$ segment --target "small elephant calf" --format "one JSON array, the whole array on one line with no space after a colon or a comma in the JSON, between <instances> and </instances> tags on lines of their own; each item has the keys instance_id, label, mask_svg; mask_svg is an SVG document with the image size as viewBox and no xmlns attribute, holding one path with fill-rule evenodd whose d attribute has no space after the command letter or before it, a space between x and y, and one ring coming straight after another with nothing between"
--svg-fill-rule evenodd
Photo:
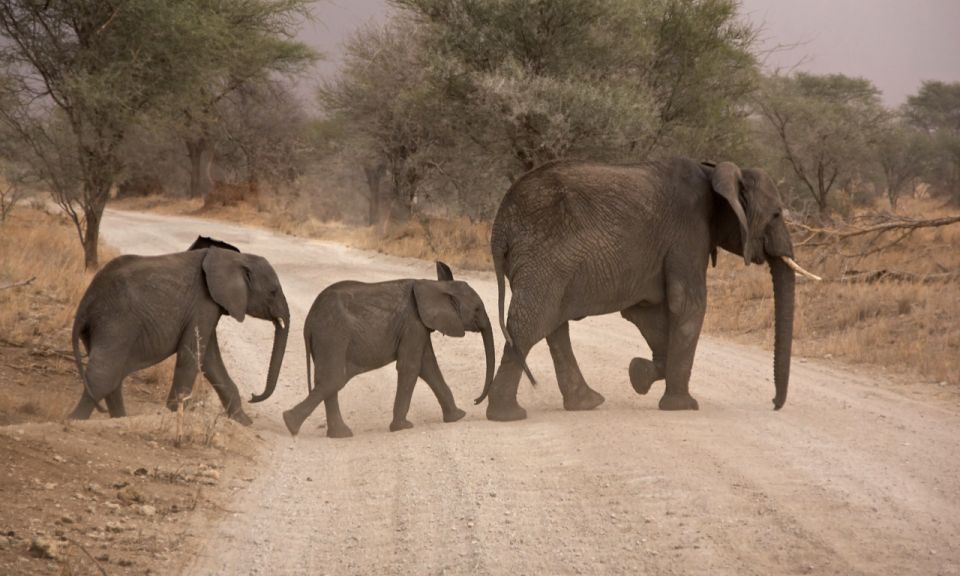
<instances>
[{"instance_id":1,"label":"small elephant calf","mask_svg":"<svg viewBox=\"0 0 960 576\"><path fill-rule=\"evenodd\" d=\"M307 357L308 397L282 415L290 434L296 435L305 420L322 401L325 405L328 438L352 437L352 432L343 421L338 404L338 393L353 376L379 368L396 361L398 380L391 431L411 428L412 424L406 419L417 378L425 380L440 403L445 423L457 421L466 414L458 407L437 363L430 337L432 331L437 330L448 336L463 337L466 331L481 332L486 352L486 381L488 386L493 377L494 351L491 326L481 299L467 283L454 280L450 270L443 262L437 262L438 280L399 280L377 283L346 281L333 284L318 295L305 321L304 333ZM316 366L314 386L309 385L311 357Z\"/></svg>"}]
</instances>

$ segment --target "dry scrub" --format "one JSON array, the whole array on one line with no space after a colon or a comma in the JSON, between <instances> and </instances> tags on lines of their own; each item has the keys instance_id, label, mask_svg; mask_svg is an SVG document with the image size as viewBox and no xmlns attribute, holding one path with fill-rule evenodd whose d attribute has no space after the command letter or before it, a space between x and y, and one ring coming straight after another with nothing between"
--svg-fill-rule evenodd
<instances>
[{"instance_id":1,"label":"dry scrub","mask_svg":"<svg viewBox=\"0 0 960 576\"><path fill-rule=\"evenodd\" d=\"M795 354L840 359L853 363L879 367L928 381L960 384L960 285L956 277L944 279L945 272L960 272L960 224L947 227L918 230L904 240L879 252L860 256L885 242L868 235L817 247L797 246L797 259L804 267L824 277L824 283L813 283L806 279L798 279L794 348ZM729 254L722 254L717 267L709 272L710 289L709 306L705 327L708 332L733 336L748 342L760 342L772 348L773 305L770 275L764 267L744 267L742 260ZM931 218L952 215L930 202L904 200L903 211L918 217ZM887 271L913 280L909 281L841 281L852 270L863 272ZM795 241L802 242L803 234L795 234Z\"/></svg>"},{"instance_id":2,"label":"dry scrub","mask_svg":"<svg viewBox=\"0 0 960 576\"><path fill-rule=\"evenodd\" d=\"M292 205L268 196L262 197L257 207L242 203L230 206L204 207L200 199L176 199L154 196L116 201L110 206L118 209L211 218L272 229L291 235L336 242L358 249L371 250L390 255L430 260L441 259L455 269L486 270L493 269L489 249L490 223L472 221L466 218L449 219L428 217L407 221L388 221L378 226L353 226L337 222L324 221L315 217L299 203Z\"/></svg>"}]
</instances>

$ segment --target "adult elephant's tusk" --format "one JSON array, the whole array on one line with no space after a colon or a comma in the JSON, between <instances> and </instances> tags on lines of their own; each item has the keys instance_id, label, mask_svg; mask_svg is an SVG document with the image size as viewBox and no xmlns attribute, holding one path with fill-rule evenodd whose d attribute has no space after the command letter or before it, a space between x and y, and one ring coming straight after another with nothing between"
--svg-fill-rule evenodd
<instances>
[{"instance_id":1,"label":"adult elephant's tusk","mask_svg":"<svg viewBox=\"0 0 960 576\"><path fill-rule=\"evenodd\" d=\"M807 271L800 266L791 258L786 256L782 256L782 260L793 270L798 273L811 279L817 281L822 281L822 278L811 273Z\"/></svg>"}]
</instances>

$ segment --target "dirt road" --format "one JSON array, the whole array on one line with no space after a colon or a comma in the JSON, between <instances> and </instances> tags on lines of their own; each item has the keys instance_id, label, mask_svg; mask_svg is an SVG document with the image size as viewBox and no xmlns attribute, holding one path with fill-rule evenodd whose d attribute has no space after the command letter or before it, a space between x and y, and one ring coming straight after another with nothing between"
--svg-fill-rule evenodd
<instances>
[{"instance_id":1,"label":"dirt road","mask_svg":"<svg viewBox=\"0 0 960 576\"><path fill-rule=\"evenodd\" d=\"M572 326L572 340L586 379L608 399L596 412L564 413L545 343L534 348L528 363L542 383L535 390L523 380L520 401L529 411L529 420L515 423L489 423L472 400L483 386L483 351L479 335L456 339L433 336L440 365L467 419L447 425L426 385L418 385L409 419L416 428L398 433L387 432L396 380L392 366L357 378L341 394L341 408L356 437L346 440L327 440L320 408L294 440L283 427L279 414L306 395L302 321L316 294L329 283L348 278L372 281L401 277L433 277L432 263L388 257L237 226L190 219L109 211L104 223L105 240L125 252L151 254L183 249L201 232L267 257L279 272L292 312L292 333L276 395L249 410L272 447L248 488L230 506L235 513L211 528L206 546L186 571L191 574L855 574L960 574L960 410L955 401L899 394L894 384L811 360L795 359L789 401L782 412L772 412L772 353L708 338L701 340L690 388L702 407L699 412L669 413L656 410L662 382L643 398L632 391L627 378L627 363L636 353L649 354L634 327L616 316L587 319ZM271 325L250 318L242 325L224 317L219 332L228 368L246 394L262 390L272 335ZM490 274L457 274L476 288L494 317L497 290Z\"/></svg>"}]
</instances>

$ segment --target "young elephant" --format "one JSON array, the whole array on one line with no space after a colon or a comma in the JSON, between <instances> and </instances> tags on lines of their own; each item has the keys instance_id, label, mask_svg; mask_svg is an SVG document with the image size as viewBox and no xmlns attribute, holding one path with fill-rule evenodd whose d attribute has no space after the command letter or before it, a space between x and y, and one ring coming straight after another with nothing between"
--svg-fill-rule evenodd
<instances>
[{"instance_id":1,"label":"young elephant","mask_svg":"<svg viewBox=\"0 0 960 576\"><path fill-rule=\"evenodd\" d=\"M456 406L453 395L443 378L432 347L430 333L435 330L452 337L463 337L466 331L481 332L486 354L486 384L492 380L494 367L494 351L491 326L482 301L473 289L464 282L454 281L450 268L437 261L438 281L405 279L372 284L350 281L335 283L319 294L306 318L304 330L307 359L308 397L282 415L291 434L296 435L304 421L322 401L325 405L328 437L335 438L349 437L353 434L343 421L338 404L338 392L353 377L396 361L398 383L390 431L396 431L413 427L406 418L417 377L427 382L440 404L445 422L456 422L466 414ZM311 389L310 364L312 358L316 365L315 384Z\"/></svg>"},{"instance_id":2,"label":"young elephant","mask_svg":"<svg viewBox=\"0 0 960 576\"><path fill-rule=\"evenodd\" d=\"M150 257L127 255L112 260L92 280L78 307L72 333L74 358L85 390L69 419L87 419L101 398L105 398L111 417L125 416L121 383L130 373L155 364L176 353L177 357L173 383L167 401L169 409L176 409L178 398L189 395L200 367L210 381L231 418L246 425L253 423L242 409L239 391L224 367L216 336L216 326L224 312L241 322L246 314L275 323L275 334L265 392L252 398L251 402L266 400L275 389L289 331L289 309L276 273L263 257L239 253L234 247L209 239L199 239L189 251ZM88 351L88 361L85 369L80 356L80 340Z\"/></svg>"}]
</instances>

